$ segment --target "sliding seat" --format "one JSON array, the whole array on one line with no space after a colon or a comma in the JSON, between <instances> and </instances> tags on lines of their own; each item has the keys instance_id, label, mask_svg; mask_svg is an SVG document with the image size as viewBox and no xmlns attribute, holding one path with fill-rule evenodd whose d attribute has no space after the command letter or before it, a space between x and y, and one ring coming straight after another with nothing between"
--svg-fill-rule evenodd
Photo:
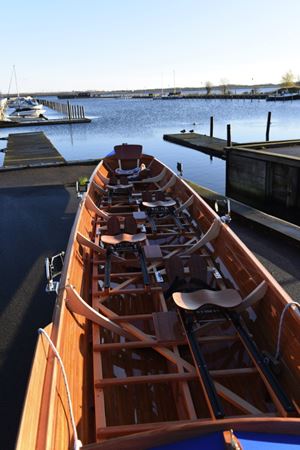
<instances>
[{"instance_id":1,"label":"sliding seat","mask_svg":"<svg viewBox=\"0 0 300 450\"><path fill-rule=\"evenodd\" d=\"M107 233L101 236L101 241L106 248L105 277L104 287L107 291L110 287L110 281L111 261L114 256L129 252L137 253L141 266L143 277L144 285L149 287L150 281L147 269L145 257L142 244L146 239L146 233L137 233L137 224L134 218L131 216L126 217L124 221L124 230L122 233L119 219L114 215L107 220Z\"/></svg>"},{"instance_id":2,"label":"sliding seat","mask_svg":"<svg viewBox=\"0 0 300 450\"><path fill-rule=\"evenodd\" d=\"M174 208L176 205L176 201L170 198L166 198L163 191L157 191L153 193L148 191L142 192L142 205L145 209L153 232L156 233L157 229L156 221L160 219L164 219L168 217L168 216L172 217L176 225L179 229L183 229L182 228L181 224L177 217L174 213Z\"/></svg>"}]
</instances>

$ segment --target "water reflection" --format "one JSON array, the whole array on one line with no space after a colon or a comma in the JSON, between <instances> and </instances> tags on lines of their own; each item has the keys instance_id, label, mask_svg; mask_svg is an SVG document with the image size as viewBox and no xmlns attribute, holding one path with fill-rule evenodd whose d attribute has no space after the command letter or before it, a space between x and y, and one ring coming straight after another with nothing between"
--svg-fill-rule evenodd
<instances>
[{"instance_id":1,"label":"water reflection","mask_svg":"<svg viewBox=\"0 0 300 450\"><path fill-rule=\"evenodd\" d=\"M275 102L271 104L263 100L187 100L165 101L142 99L131 100L121 99L76 99L69 102L73 104L84 105L86 116L94 118L90 124L67 125L18 129L2 130L1 136L5 136L9 133L29 131L44 131L56 147L67 160L85 159L102 157L111 151L114 145L124 142L142 144L145 152L156 156L176 171L176 161L182 161L184 166L184 176L196 182L222 193L224 192L225 174L225 162L215 158L211 161L210 157L194 150L182 147L163 141L162 136L167 133L177 133L182 129L191 130L204 134L209 134L209 126L210 116L214 116L214 132L215 136L226 139L226 125L230 122L232 131L232 140L236 142L244 142L265 140L266 123L268 110L272 112L271 139L290 139L299 137L300 107L300 101L288 102ZM55 117L58 113L51 111L47 111L48 116ZM55 98L47 97L52 100L59 101Z\"/></svg>"}]
</instances>

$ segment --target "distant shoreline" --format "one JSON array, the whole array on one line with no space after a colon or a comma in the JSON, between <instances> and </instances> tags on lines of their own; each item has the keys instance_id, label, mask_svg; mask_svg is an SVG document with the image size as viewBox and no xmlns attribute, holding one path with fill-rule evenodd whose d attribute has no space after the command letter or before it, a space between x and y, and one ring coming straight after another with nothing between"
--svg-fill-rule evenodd
<instances>
[{"instance_id":1,"label":"distant shoreline","mask_svg":"<svg viewBox=\"0 0 300 450\"><path fill-rule=\"evenodd\" d=\"M110 96L139 95L137 94L148 96L149 94L158 95L162 92L161 88L147 89L125 90L95 90L91 89L67 91L50 91L22 92L18 95L27 96L25 95L43 96L78 95L78 93L90 93L91 97L105 96L112 97ZM277 89L281 86L280 84L264 83L266 84L250 85L227 84L225 88L231 92L242 89L245 91L258 91L262 89ZM176 91L181 91L185 95L192 91L196 95L200 96L206 95L207 89L204 87L175 87ZM210 96L215 95L222 95L221 92L223 88L221 84L217 86L212 86ZM166 93L175 89L168 87L163 90ZM12 93L8 96L17 96L17 93ZM5 97L4 92L1 96ZM232 93L231 95L236 95Z\"/></svg>"}]
</instances>

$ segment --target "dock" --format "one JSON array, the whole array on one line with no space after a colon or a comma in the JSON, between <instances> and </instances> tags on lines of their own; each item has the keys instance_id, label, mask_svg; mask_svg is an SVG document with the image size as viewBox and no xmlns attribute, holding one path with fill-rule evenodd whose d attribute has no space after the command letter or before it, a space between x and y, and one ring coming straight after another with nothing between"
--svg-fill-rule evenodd
<instances>
[{"instance_id":1,"label":"dock","mask_svg":"<svg viewBox=\"0 0 300 450\"><path fill-rule=\"evenodd\" d=\"M163 140L194 149L218 158L225 159L226 157L225 147L227 146L227 141L222 139L217 138L192 132L193 133L164 134Z\"/></svg>"},{"instance_id":2,"label":"dock","mask_svg":"<svg viewBox=\"0 0 300 450\"><path fill-rule=\"evenodd\" d=\"M49 120L41 119L20 122L18 121L12 121L4 120L0 121L0 128L5 128L26 127L41 126L62 125L71 124L86 123L90 123L91 119L87 118L73 119L69 119L64 118L60 119L47 119Z\"/></svg>"},{"instance_id":3,"label":"dock","mask_svg":"<svg viewBox=\"0 0 300 450\"><path fill-rule=\"evenodd\" d=\"M66 161L43 132L33 132L31 133L19 133L9 134L8 139L6 153L5 151L4 167L29 166L49 164L60 163L65 163Z\"/></svg>"}]
</instances>

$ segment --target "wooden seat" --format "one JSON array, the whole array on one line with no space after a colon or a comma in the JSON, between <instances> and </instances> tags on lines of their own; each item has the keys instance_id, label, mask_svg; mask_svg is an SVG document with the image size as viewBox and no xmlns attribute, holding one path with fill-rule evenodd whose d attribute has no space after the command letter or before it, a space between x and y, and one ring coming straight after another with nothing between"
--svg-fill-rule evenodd
<instances>
[{"instance_id":1,"label":"wooden seat","mask_svg":"<svg viewBox=\"0 0 300 450\"><path fill-rule=\"evenodd\" d=\"M124 223L124 231L122 234L119 220L115 215L109 218L107 225L107 234L101 236L101 240L104 244L115 245L125 242L131 243L133 244L144 241L146 238L146 233L137 233L137 225L135 220L130 216L125 218Z\"/></svg>"},{"instance_id":2,"label":"wooden seat","mask_svg":"<svg viewBox=\"0 0 300 450\"><path fill-rule=\"evenodd\" d=\"M163 207L168 208L176 205L176 201L170 198L166 198L164 192L160 191L158 191L154 192L154 200L155 198L154 202L152 198L152 193L147 191L142 193L142 205L147 208L152 208Z\"/></svg>"},{"instance_id":3,"label":"wooden seat","mask_svg":"<svg viewBox=\"0 0 300 450\"><path fill-rule=\"evenodd\" d=\"M242 301L241 297L237 290L233 289L228 289L220 291L215 291L203 289L203 290L196 291L191 293L183 293L177 292L173 293L173 299L178 306L184 309L191 310L195 310L203 306L208 304L226 308L233 308L239 305Z\"/></svg>"},{"instance_id":4,"label":"wooden seat","mask_svg":"<svg viewBox=\"0 0 300 450\"><path fill-rule=\"evenodd\" d=\"M176 201L171 199L163 201L162 201L146 202L142 202L142 205L146 207L147 208L167 207L171 207L176 205Z\"/></svg>"},{"instance_id":5,"label":"wooden seat","mask_svg":"<svg viewBox=\"0 0 300 450\"><path fill-rule=\"evenodd\" d=\"M142 145L133 145L123 144L114 147L116 157L118 158L118 162L119 166L115 171L116 175L138 176L140 172L140 159L142 152Z\"/></svg>"},{"instance_id":6,"label":"wooden seat","mask_svg":"<svg viewBox=\"0 0 300 450\"><path fill-rule=\"evenodd\" d=\"M237 290L233 289L226 289L218 291L214 291L203 289L189 293L174 292L172 297L177 306L189 310L195 310L205 305L212 305L224 308L235 309L238 313L246 309L251 306L256 302L263 298L267 290L267 283L263 281L243 299L242 298Z\"/></svg>"},{"instance_id":7,"label":"wooden seat","mask_svg":"<svg viewBox=\"0 0 300 450\"><path fill-rule=\"evenodd\" d=\"M101 236L101 241L106 244L115 245L119 244L123 242L135 243L144 241L146 238L146 234L144 233L140 233L133 235L125 233L123 233L113 236L105 235Z\"/></svg>"},{"instance_id":8,"label":"wooden seat","mask_svg":"<svg viewBox=\"0 0 300 450\"><path fill-rule=\"evenodd\" d=\"M133 184L129 182L127 178L123 177L123 179L118 180L114 177L112 177L109 182L110 183L106 185L108 189L113 190L118 190L120 189L125 190L133 188Z\"/></svg>"}]
</instances>

